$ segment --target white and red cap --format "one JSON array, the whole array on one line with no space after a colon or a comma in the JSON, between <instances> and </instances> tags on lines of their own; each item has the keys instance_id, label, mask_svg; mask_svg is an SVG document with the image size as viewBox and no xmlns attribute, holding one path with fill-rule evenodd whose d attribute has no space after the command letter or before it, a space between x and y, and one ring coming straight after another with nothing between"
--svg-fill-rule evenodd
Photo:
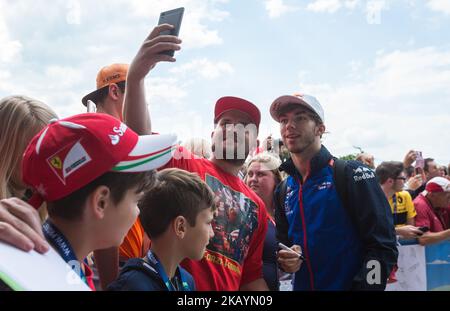
<instances>
[{"instance_id":1,"label":"white and red cap","mask_svg":"<svg viewBox=\"0 0 450 311\"><path fill-rule=\"evenodd\" d=\"M318 115L322 122L325 123L324 115L324 111L321 105L317 99L314 96L298 93L291 95L286 95L278 97L272 104L270 108L270 113L272 117L275 121L279 122L279 115L281 110L285 107L290 104L296 104L305 107L313 112Z\"/></svg>"},{"instance_id":2,"label":"white and red cap","mask_svg":"<svg viewBox=\"0 0 450 311\"><path fill-rule=\"evenodd\" d=\"M51 202L65 197L88 184L107 172L143 172L156 169L166 164L171 158L176 142L176 135L153 135L139 136L120 121L106 114L98 114L86 113L53 122L47 126L33 138L24 153L22 165L24 182L33 188L35 194L29 202L37 208L44 201Z\"/></svg>"},{"instance_id":3,"label":"white and red cap","mask_svg":"<svg viewBox=\"0 0 450 311\"><path fill-rule=\"evenodd\" d=\"M435 192L433 193L444 192L450 192L450 181L447 179L443 177L435 177L433 178L427 182L425 189L426 192L428 193Z\"/></svg>"}]
</instances>

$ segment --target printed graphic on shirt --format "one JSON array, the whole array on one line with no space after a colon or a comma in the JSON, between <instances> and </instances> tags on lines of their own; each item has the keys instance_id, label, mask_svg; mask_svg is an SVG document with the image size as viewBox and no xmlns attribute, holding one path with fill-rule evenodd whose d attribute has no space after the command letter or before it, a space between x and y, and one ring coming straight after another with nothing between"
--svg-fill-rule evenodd
<instances>
[{"instance_id":1,"label":"printed graphic on shirt","mask_svg":"<svg viewBox=\"0 0 450 311\"><path fill-rule=\"evenodd\" d=\"M221 181L210 175L205 175L205 181L215 194L216 216L213 221L212 225L215 235L211 240L207 248L209 250L223 255L242 265L249 248L250 243L253 233L256 229L258 222L257 205L242 193L235 191L222 183Z\"/></svg>"}]
</instances>

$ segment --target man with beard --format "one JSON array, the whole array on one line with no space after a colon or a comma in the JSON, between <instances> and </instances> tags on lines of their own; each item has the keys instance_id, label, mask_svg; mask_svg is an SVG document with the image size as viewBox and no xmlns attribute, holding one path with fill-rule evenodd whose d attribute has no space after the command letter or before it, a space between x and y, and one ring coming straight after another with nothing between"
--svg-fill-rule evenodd
<instances>
[{"instance_id":1,"label":"man with beard","mask_svg":"<svg viewBox=\"0 0 450 311\"><path fill-rule=\"evenodd\" d=\"M214 191L221 188L226 195L220 198L225 201L226 214L221 217L217 215L213 220L217 227L226 228L225 239L224 244L228 246L223 249L217 249L210 243L201 261L185 260L181 265L193 275L198 290L267 290L267 286L262 276L262 255L264 240L267 228L267 215L264 204L245 184L238 176L239 171L252 148L256 146L257 131L260 121L260 113L257 107L246 100L236 97L223 97L217 101L214 112L214 122L215 128L212 134L212 155L210 159L206 159L195 157L185 149L181 147L166 167L175 167L197 173ZM254 220L249 224L250 230L241 235L235 232L243 229L248 219ZM235 249L238 244L243 248L239 253ZM232 231L237 239L232 243Z\"/></svg>"},{"instance_id":2,"label":"man with beard","mask_svg":"<svg viewBox=\"0 0 450 311\"><path fill-rule=\"evenodd\" d=\"M267 229L267 213L263 202L238 176L239 171L252 148L256 146L257 133L260 120L260 113L257 107L250 102L241 98L228 96L220 98L215 105L214 116L214 122L215 128L212 134L212 155L210 159L196 157L184 148L180 146L172 159L166 167L174 167L197 173L216 194L219 189L224 194L219 199L225 208L225 214L215 216L213 223L213 231L225 230L227 232L214 232L219 236L223 236L224 240L223 249L213 242L208 245L202 261L185 260L182 265L194 278L198 290L228 291L243 290L269 290L262 276L262 255L264 240ZM242 230L247 225L249 229L238 235L236 230ZM240 208L233 208L233 198L237 198L236 203ZM240 252L235 249L237 244L241 246ZM236 241L231 241L233 230ZM230 217L233 212L237 214Z\"/></svg>"},{"instance_id":3,"label":"man with beard","mask_svg":"<svg viewBox=\"0 0 450 311\"><path fill-rule=\"evenodd\" d=\"M295 273L294 290L384 290L390 272L397 259L396 239L389 205L371 169L357 161L338 162L321 143L321 138L325 131L323 110L316 98L308 95L280 96L270 107L271 116L280 124L281 136L292 157L279 167L289 174L287 181L278 187L275 194L281 200L275 200L275 210L277 234L278 240L304 255L305 261L292 251L280 250L278 262L286 272ZM343 171L338 169L338 163L345 163ZM345 185L345 197L339 190Z\"/></svg>"}]
</instances>

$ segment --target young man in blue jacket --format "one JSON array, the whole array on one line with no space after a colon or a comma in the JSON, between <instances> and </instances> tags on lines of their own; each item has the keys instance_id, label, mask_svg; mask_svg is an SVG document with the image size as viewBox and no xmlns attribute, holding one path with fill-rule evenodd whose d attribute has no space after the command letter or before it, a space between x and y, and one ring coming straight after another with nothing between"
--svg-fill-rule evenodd
<instances>
[{"instance_id":1,"label":"young man in blue jacket","mask_svg":"<svg viewBox=\"0 0 450 311\"><path fill-rule=\"evenodd\" d=\"M304 261L293 252L282 250L278 252L280 266L287 272L295 273L294 290L384 290L388 276L397 259L396 239L390 207L382 191L372 170L359 162L349 160L341 170L336 170L335 164L336 160L321 143L321 137L325 131L323 109L317 99L308 95L297 95L293 96L281 96L272 103L270 110L272 117L279 123L282 138L291 155L291 159L281 165L281 169L290 175L277 189L274 196L279 198L275 203L278 241L290 246L293 250L304 253ZM336 180L345 180L343 190L339 190Z\"/></svg>"}]
</instances>

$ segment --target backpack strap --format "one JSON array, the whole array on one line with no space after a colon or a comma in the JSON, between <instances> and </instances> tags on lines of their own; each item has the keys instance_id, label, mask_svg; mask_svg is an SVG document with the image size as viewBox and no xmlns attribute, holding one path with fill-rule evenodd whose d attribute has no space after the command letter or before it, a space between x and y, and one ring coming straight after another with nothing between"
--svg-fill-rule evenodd
<instances>
[{"instance_id":1,"label":"backpack strap","mask_svg":"<svg viewBox=\"0 0 450 311\"><path fill-rule=\"evenodd\" d=\"M283 207L284 205L284 201L286 196L287 190L287 178L284 179L284 180L280 182L279 186L279 190L278 192L277 199L276 197L278 203L280 207Z\"/></svg>"},{"instance_id":2,"label":"backpack strap","mask_svg":"<svg viewBox=\"0 0 450 311\"><path fill-rule=\"evenodd\" d=\"M277 185L277 191L275 192L275 196L274 200L275 204L275 211L276 233L276 237L278 241L283 243L288 246L293 245L288 236L289 224L285 212L285 200L287 193L287 178Z\"/></svg>"},{"instance_id":3,"label":"backpack strap","mask_svg":"<svg viewBox=\"0 0 450 311\"><path fill-rule=\"evenodd\" d=\"M332 165L333 173L333 179L336 186L336 189L340 199L342 203L346 209L349 207L348 203L349 201L348 196L348 192L346 183L347 183L345 176L345 170L347 165L347 161L335 158Z\"/></svg>"},{"instance_id":4,"label":"backpack strap","mask_svg":"<svg viewBox=\"0 0 450 311\"><path fill-rule=\"evenodd\" d=\"M349 194L345 172L348 161L335 158L332 164L333 174L333 179L336 186L336 190L345 210L347 211L353 224L357 227L358 221L357 216L357 212L354 205L350 204Z\"/></svg>"}]
</instances>

